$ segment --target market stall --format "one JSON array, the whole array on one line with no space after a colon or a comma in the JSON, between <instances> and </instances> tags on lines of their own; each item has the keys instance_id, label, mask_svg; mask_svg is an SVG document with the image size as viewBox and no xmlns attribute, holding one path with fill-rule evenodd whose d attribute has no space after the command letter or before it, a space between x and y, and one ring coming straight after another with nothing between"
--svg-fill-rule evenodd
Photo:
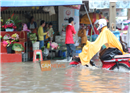
<instances>
[{"instance_id":1,"label":"market stall","mask_svg":"<svg viewBox=\"0 0 130 93\"><path fill-rule=\"evenodd\" d=\"M77 5L82 4L82 0L77 0L73 1L67 0L61 2L58 0L46 0L48 1L42 0L36 0L38 1L34 0L33 1L31 0L26 1L28 0L17 1L19 0L2 0L1 2L1 6L3 10L4 10L8 9L5 7L28 7L32 6L30 7L41 6L54 6L69 5ZM32 47L28 46L28 38L31 39L28 37L27 39L28 31L26 32L25 30L24 36L19 37L22 38L24 37L25 39L25 41L23 42L14 41L13 44L16 43L20 44L24 48L21 52L21 53L18 54L14 53L7 53L7 47L3 47L2 45L4 40L5 42L5 39L4 39L0 42L2 43L1 46L1 50L2 50L1 54L1 58L2 58L1 62L22 62L22 52L27 53L30 51L25 51L30 48ZM11 38L12 34L16 34L15 33L20 36L22 31L20 31L14 30L16 29L12 27L13 29L6 29L11 27L6 27L6 26L4 27L5 29L6 30L1 32L1 36L3 37L7 34L10 35ZM10 39L7 40L10 42L12 42L12 40ZM5 60L5 57L8 57L8 60ZM15 26L17 25L17 23L15 25L13 24L14 27ZM19 57L15 57L17 56L19 55ZM21 13L23 13L22 11ZM13 59L14 58L16 59Z\"/></svg>"}]
</instances>

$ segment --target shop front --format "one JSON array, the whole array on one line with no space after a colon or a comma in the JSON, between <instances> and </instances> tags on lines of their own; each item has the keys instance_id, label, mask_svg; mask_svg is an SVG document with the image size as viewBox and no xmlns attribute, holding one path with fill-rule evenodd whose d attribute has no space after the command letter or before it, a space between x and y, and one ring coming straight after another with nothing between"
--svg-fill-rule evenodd
<instances>
[{"instance_id":1,"label":"shop front","mask_svg":"<svg viewBox=\"0 0 130 93\"><path fill-rule=\"evenodd\" d=\"M1 22L2 24L1 29L2 27L1 36L2 38L0 44L1 42L1 54L0 52L1 58L1 62L22 62L22 58L24 57L24 60L27 61L31 60L33 58L33 54L32 43L29 36L31 32L37 34L37 29L40 25L40 21L43 20L45 20L45 22L52 22L53 24L53 28L56 34L58 31L58 26L59 28L58 20L60 20L60 18L58 16L59 11L58 10L58 6L69 5L78 5L82 4L82 0L77 0L73 1L67 0L63 1L57 0L36 0L38 1L32 0L24 0L20 1L16 0L9 1L11 0L2 0L1 3L1 7L3 11L1 11ZM26 24L30 21L28 19L32 16L33 16L37 24L37 28L33 30L28 28L28 24ZM53 9L55 10L55 14L50 14L50 12L44 11L44 8L47 7L49 8L50 6L54 6ZM9 46L15 47L11 53L8 53L7 48ZM38 40L34 40L32 41L36 41ZM20 52L16 52L16 50L18 51ZM14 39L13 37L14 35ZM3 43L4 42L6 43Z\"/></svg>"}]
</instances>

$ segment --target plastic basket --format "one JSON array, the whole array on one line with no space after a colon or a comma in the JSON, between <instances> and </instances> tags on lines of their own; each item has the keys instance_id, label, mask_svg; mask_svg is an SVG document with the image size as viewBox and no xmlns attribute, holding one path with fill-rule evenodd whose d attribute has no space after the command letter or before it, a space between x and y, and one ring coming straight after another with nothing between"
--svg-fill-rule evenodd
<instances>
[{"instance_id":1,"label":"plastic basket","mask_svg":"<svg viewBox=\"0 0 130 93\"><path fill-rule=\"evenodd\" d=\"M12 28L6 28L6 30L5 28L6 32L13 32L15 30Z\"/></svg>"},{"instance_id":2,"label":"plastic basket","mask_svg":"<svg viewBox=\"0 0 130 93\"><path fill-rule=\"evenodd\" d=\"M22 31L21 30L19 38L19 42L25 42L25 33L26 32ZM22 38L21 39L22 34L21 36L22 32L24 37Z\"/></svg>"}]
</instances>

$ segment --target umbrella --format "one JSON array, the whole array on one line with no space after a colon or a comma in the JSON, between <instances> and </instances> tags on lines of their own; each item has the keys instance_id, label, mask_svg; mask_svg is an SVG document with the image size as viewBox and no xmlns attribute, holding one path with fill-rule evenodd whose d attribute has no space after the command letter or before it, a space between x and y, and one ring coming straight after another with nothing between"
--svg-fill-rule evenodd
<instances>
[{"instance_id":1,"label":"umbrella","mask_svg":"<svg viewBox=\"0 0 130 93\"><path fill-rule=\"evenodd\" d=\"M108 22L107 18L104 18L106 17L101 14L97 13L89 13L90 18L92 23L93 23L97 20L103 18L107 20L107 22ZM82 15L84 16L80 19L80 23L86 24L90 24L89 18L88 17L86 13L85 15Z\"/></svg>"}]
</instances>

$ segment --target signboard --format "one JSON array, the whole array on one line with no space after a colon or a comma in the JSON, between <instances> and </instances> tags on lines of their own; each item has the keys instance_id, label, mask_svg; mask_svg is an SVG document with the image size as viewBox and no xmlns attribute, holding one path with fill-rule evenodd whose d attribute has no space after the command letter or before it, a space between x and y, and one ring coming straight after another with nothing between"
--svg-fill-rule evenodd
<instances>
[{"instance_id":1,"label":"signboard","mask_svg":"<svg viewBox=\"0 0 130 93\"><path fill-rule=\"evenodd\" d=\"M64 9L64 21L67 21L68 23L68 20L71 16L72 18L72 9Z\"/></svg>"},{"instance_id":2,"label":"signboard","mask_svg":"<svg viewBox=\"0 0 130 93\"><path fill-rule=\"evenodd\" d=\"M89 3L89 8L92 9L96 9L94 8L99 9L109 8L110 6L110 1L108 0L90 0ZM121 0L121 1L116 0L118 1L113 0L115 3L116 1L116 8L130 8L130 1L128 0L123 0L125 1Z\"/></svg>"},{"instance_id":3,"label":"signboard","mask_svg":"<svg viewBox=\"0 0 130 93\"><path fill-rule=\"evenodd\" d=\"M64 7L69 7L74 9L78 9L79 10L81 6L82 5L68 5L70 6L66 6Z\"/></svg>"}]
</instances>

